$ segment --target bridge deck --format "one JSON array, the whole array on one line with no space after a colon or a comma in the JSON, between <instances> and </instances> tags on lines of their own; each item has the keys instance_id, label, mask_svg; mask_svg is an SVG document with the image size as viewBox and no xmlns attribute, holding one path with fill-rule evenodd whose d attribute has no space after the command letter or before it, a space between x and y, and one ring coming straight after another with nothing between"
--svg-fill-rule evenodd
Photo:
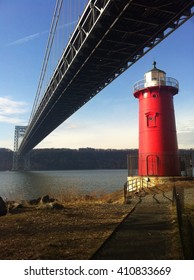
<instances>
[{"instance_id":1,"label":"bridge deck","mask_svg":"<svg viewBox=\"0 0 194 280\"><path fill-rule=\"evenodd\" d=\"M27 153L63 122L128 68L184 22L193 15L191 9L194 5L194 0L185 1L179 0L167 2L163 0L155 0L154 2L150 0L113 0L95 0L88 4L74 31L53 75L43 98L37 109L24 137L19 149L19 153L23 154Z\"/></svg>"}]
</instances>

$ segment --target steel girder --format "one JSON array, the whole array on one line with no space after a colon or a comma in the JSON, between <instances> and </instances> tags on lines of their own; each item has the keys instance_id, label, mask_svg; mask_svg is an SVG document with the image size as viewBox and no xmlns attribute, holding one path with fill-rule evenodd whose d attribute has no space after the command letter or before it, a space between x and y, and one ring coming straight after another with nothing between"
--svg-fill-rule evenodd
<instances>
[{"instance_id":1,"label":"steel girder","mask_svg":"<svg viewBox=\"0 0 194 280\"><path fill-rule=\"evenodd\" d=\"M34 147L58 126L75 112L133 64L180 26L193 15L193 11L194 1L172 0L168 3L164 0L90 0L83 13L66 47L40 103L37 108L25 134L24 138L19 148L19 153L24 154L31 150Z\"/></svg>"}]
</instances>

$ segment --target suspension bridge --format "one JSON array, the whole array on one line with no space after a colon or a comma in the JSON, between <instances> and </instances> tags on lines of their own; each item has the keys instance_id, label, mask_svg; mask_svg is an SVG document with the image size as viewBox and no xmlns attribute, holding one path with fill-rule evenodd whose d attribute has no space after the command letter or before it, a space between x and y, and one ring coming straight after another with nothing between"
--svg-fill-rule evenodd
<instances>
[{"instance_id":1,"label":"suspension bridge","mask_svg":"<svg viewBox=\"0 0 194 280\"><path fill-rule=\"evenodd\" d=\"M27 126L15 126L13 170L18 170L18 158L22 156L28 159L29 152L49 134L115 79L153 48L194 15L194 0L175 0L169 1L157 0L72 0L57 0L52 21L44 59L37 91L29 122Z\"/></svg>"}]
</instances>

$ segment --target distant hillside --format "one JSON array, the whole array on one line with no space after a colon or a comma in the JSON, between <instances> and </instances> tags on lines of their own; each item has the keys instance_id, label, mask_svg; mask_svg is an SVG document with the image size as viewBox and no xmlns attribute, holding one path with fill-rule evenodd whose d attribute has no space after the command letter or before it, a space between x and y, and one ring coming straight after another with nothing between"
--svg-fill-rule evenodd
<instances>
[{"instance_id":1,"label":"distant hillside","mask_svg":"<svg viewBox=\"0 0 194 280\"><path fill-rule=\"evenodd\" d=\"M31 151L30 159L31 165L31 170L72 170L95 169L127 169L127 154L132 153L137 155L137 150L125 150L105 149L81 148L79 149L36 149ZM13 151L5 149L0 149L0 170L11 170L12 166Z\"/></svg>"},{"instance_id":2,"label":"distant hillside","mask_svg":"<svg viewBox=\"0 0 194 280\"><path fill-rule=\"evenodd\" d=\"M33 150L31 157L31 168L35 170L72 170L93 169L127 169L127 156L132 150L114 150L110 149L106 150L100 149L84 148L86 149L80 149L76 150L70 149L51 149ZM137 154L137 150L132 151Z\"/></svg>"},{"instance_id":3,"label":"distant hillside","mask_svg":"<svg viewBox=\"0 0 194 280\"><path fill-rule=\"evenodd\" d=\"M1 171L6 170L11 170L12 166L13 152L11 150L3 148L0 148L0 169Z\"/></svg>"},{"instance_id":4,"label":"distant hillside","mask_svg":"<svg viewBox=\"0 0 194 280\"><path fill-rule=\"evenodd\" d=\"M117 149L103 149L83 148L78 149L36 149L31 151L31 170L73 170L96 169L127 169L127 155L130 154L137 157L138 151L137 149L116 150ZM8 149L0 148L0 170L12 170L12 165L13 151ZM180 150L180 154L186 154L191 153L191 150Z\"/></svg>"}]
</instances>

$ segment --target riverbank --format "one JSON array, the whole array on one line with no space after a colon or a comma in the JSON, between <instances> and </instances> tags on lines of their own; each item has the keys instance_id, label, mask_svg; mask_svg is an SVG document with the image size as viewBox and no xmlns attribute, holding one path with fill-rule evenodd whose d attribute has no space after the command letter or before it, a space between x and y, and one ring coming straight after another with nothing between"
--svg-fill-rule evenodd
<instances>
[{"instance_id":1,"label":"riverbank","mask_svg":"<svg viewBox=\"0 0 194 280\"><path fill-rule=\"evenodd\" d=\"M43 201L36 199L30 202L24 201L19 203L10 209L10 213L5 216L0 217L0 259L3 260L47 259L67 259L71 260L80 259L90 259L124 219L129 215L134 206L142 208L143 204L139 203L141 197L134 195L130 204L123 204L123 189L113 193L99 197L91 196L85 196L70 200L65 198L61 201ZM184 204L185 213L194 219L194 181L183 183L177 183L178 187L183 187L185 199ZM180 241L177 222L173 222L176 226L176 230L168 231L169 236L173 236L175 241L169 255L169 259L177 259L177 252L180 248ZM169 184L161 187L165 194L168 194L168 198L172 198L172 189L173 185ZM170 202L169 210L172 215L172 219L176 218L175 206ZM146 199L152 196L150 192L146 192ZM163 233L166 228L156 228ZM152 250L152 246L150 242L150 250ZM133 259L131 255L128 259ZM144 236L141 238L143 243ZM136 229L138 235L138 226ZM135 237L133 232L133 239Z\"/></svg>"}]
</instances>

